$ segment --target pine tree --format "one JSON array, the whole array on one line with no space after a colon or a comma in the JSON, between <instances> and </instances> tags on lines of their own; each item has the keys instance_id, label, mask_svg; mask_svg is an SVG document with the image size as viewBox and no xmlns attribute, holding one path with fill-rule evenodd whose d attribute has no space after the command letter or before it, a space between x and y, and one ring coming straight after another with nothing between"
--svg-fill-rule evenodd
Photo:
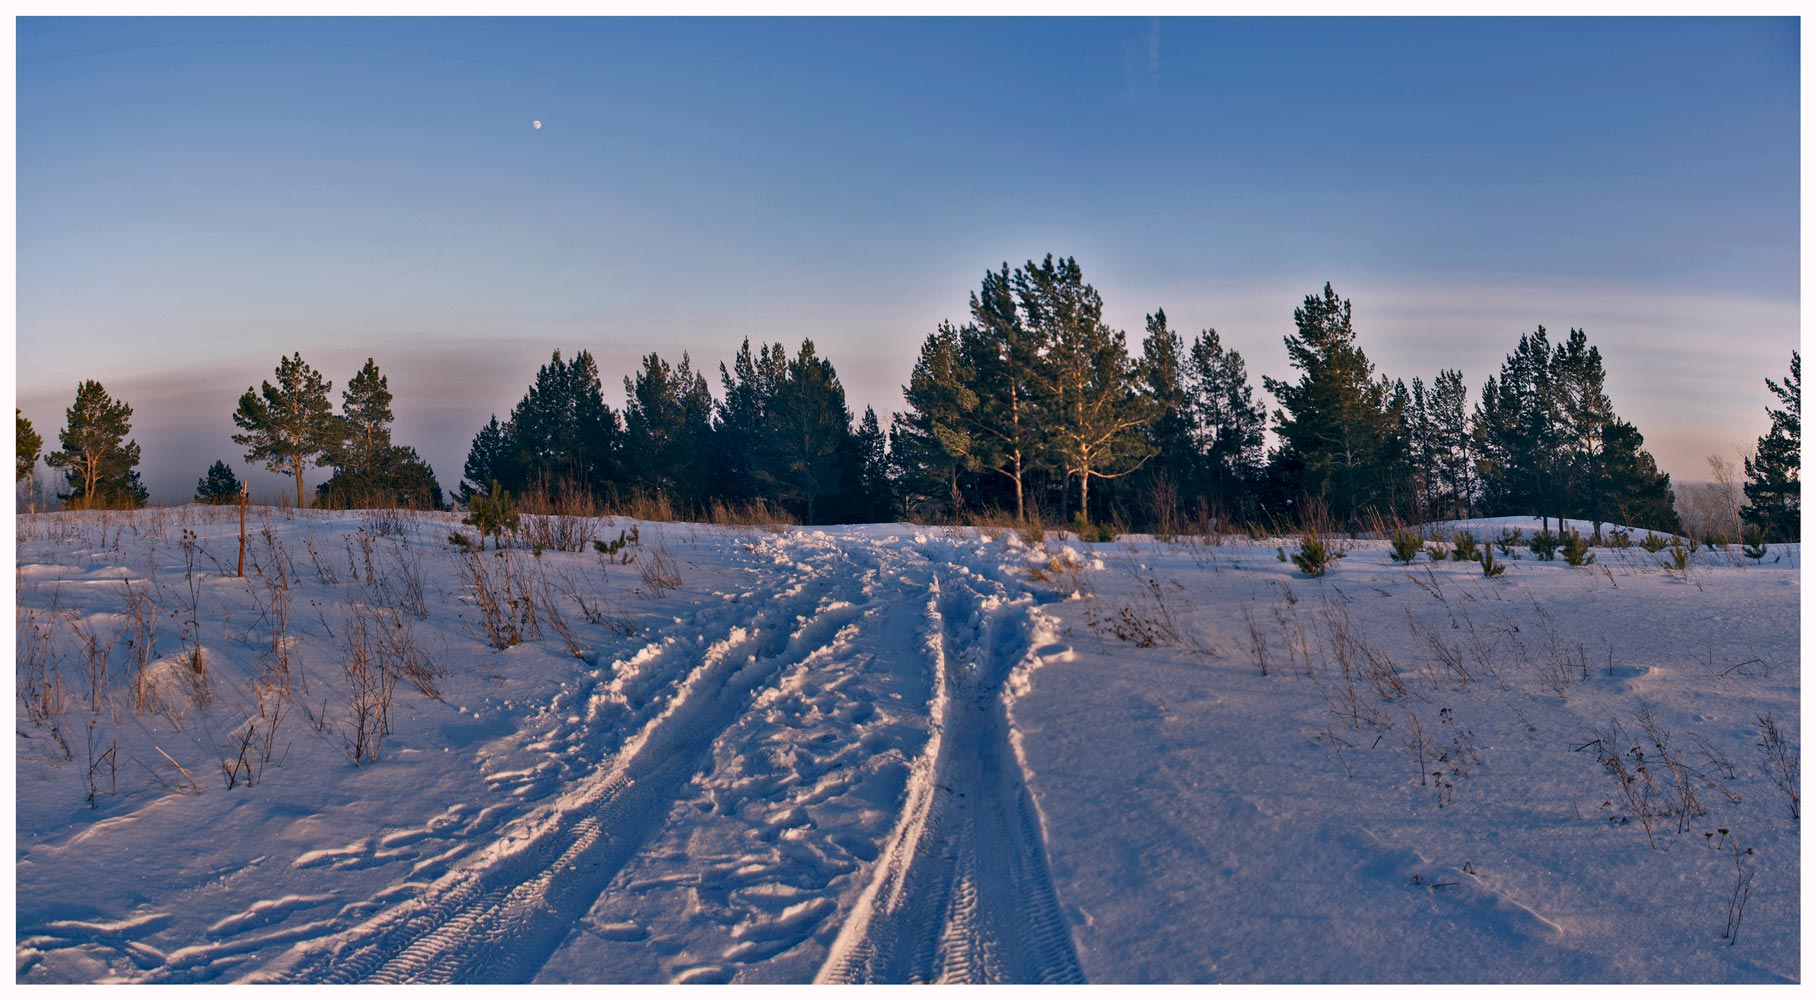
<instances>
[{"instance_id":1,"label":"pine tree","mask_svg":"<svg viewBox=\"0 0 1816 1000\"><path fill-rule=\"evenodd\" d=\"M1744 489L1748 504L1742 515L1747 522L1759 526L1771 541L1797 541L1800 536L1800 402L1801 398L1800 353L1793 350L1789 376L1782 384L1766 378L1766 385L1780 403L1780 408L1766 407L1771 419L1770 432L1758 439L1755 455L1745 461L1747 481Z\"/></svg>"},{"instance_id":2,"label":"pine tree","mask_svg":"<svg viewBox=\"0 0 1816 1000\"><path fill-rule=\"evenodd\" d=\"M839 501L860 477L855 468L857 457L851 442L851 416L845 402L844 391L830 362L817 356L812 340L804 340L796 357L786 363L786 378L775 393L755 474L767 493L808 523L816 523L829 501Z\"/></svg>"},{"instance_id":3,"label":"pine tree","mask_svg":"<svg viewBox=\"0 0 1816 1000\"><path fill-rule=\"evenodd\" d=\"M494 413L488 423L475 436L463 469L463 477L455 493L456 500L463 505L470 505L475 496L487 496L492 482L520 484L523 476L515 461L516 449L511 424L501 424Z\"/></svg>"},{"instance_id":4,"label":"pine tree","mask_svg":"<svg viewBox=\"0 0 1816 1000\"><path fill-rule=\"evenodd\" d=\"M115 401L97 381L87 380L79 384L75 399L66 412L66 424L59 436L61 449L45 456L46 465L64 470L69 491L58 495L72 507L91 509L103 507L137 507L145 502L148 495L135 468L141 454L138 444L128 439L132 409L125 401Z\"/></svg>"},{"instance_id":5,"label":"pine tree","mask_svg":"<svg viewBox=\"0 0 1816 1000\"><path fill-rule=\"evenodd\" d=\"M970 296L973 321L961 330L961 363L978 402L969 412L968 430L979 465L1001 476L1010 488L1018 521L1027 518L1027 477L1034 468L1043 464L1043 397L1051 394L1042 373L1051 325L1040 317L1026 316L1017 304L1017 288L1026 278L1020 269L1012 278L1006 262L999 273L987 270L979 291Z\"/></svg>"},{"instance_id":6,"label":"pine tree","mask_svg":"<svg viewBox=\"0 0 1816 1000\"><path fill-rule=\"evenodd\" d=\"M339 470L326 482L317 488L318 502L325 507L344 509L371 508L442 509L444 504L442 491L431 468L411 446L388 445L361 470Z\"/></svg>"},{"instance_id":7,"label":"pine tree","mask_svg":"<svg viewBox=\"0 0 1816 1000\"><path fill-rule=\"evenodd\" d=\"M1617 418L1604 428L1601 437L1602 505L1606 518L1620 524L1676 534L1681 530L1675 508L1675 500L1669 476L1658 469L1652 455L1643 448L1643 437L1635 426Z\"/></svg>"},{"instance_id":8,"label":"pine tree","mask_svg":"<svg viewBox=\"0 0 1816 1000\"><path fill-rule=\"evenodd\" d=\"M1559 516L1577 515L1591 521L1598 536L1605 516L1605 497L1608 487L1604 453L1606 430L1616 420L1611 401L1604 391L1605 374L1599 350L1588 344L1584 331L1572 328L1566 341L1555 348L1552 360L1552 379L1559 420L1561 491L1565 501Z\"/></svg>"},{"instance_id":9,"label":"pine tree","mask_svg":"<svg viewBox=\"0 0 1816 1000\"><path fill-rule=\"evenodd\" d=\"M728 500L775 499L767 493L769 479L759 474L760 460L775 402L788 376L786 349L780 344L761 345L754 354L746 337L729 370L723 363L719 366L724 397L718 405L713 434L713 451L716 459L712 475L713 493Z\"/></svg>"},{"instance_id":10,"label":"pine tree","mask_svg":"<svg viewBox=\"0 0 1816 1000\"><path fill-rule=\"evenodd\" d=\"M627 397L625 412L625 462L627 479L639 488L666 497L686 509L704 499L706 462L710 447L713 400L704 377L694 372L686 352L679 366L671 366L653 352L643 359L641 372L624 380Z\"/></svg>"},{"instance_id":11,"label":"pine tree","mask_svg":"<svg viewBox=\"0 0 1816 1000\"><path fill-rule=\"evenodd\" d=\"M1514 352L1508 355L1497 378L1488 378L1476 409L1475 434L1485 513L1491 516L1539 514L1548 532L1550 518L1561 514L1562 502L1559 492L1564 441L1562 408L1553 380L1555 368L1551 346L1543 325L1535 333L1522 335Z\"/></svg>"},{"instance_id":12,"label":"pine tree","mask_svg":"<svg viewBox=\"0 0 1816 1000\"><path fill-rule=\"evenodd\" d=\"M1142 429L1153 417L1150 401L1137 392L1136 372L1121 331L1112 331L1102 320L1102 298L1085 280L1074 258L1056 261L1050 254L1042 263L1017 270L1013 280L1026 323L1048 347L1036 371L1049 451L1064 478L1079 484L1078 516L1090 519L1090 486L1092 479L1115 479L1134 471L1154 455L1143 440Z\"/></svg>"},{"instance_id":13,"label":"pine tree","mask_svg":"<svg viewBox=\"0 0 1816 1000\"><path fill-rule=\"evenodd\" d=\"M868 523L894 521L900 512L897 491L886 438L874 409L868 405L853 437L853 445L858 455L859 476L854 510L856 519Z\"/></svg>"},{"instance_id":14,"label":"pine tree","mask_svg":"<svg viewBox=\"0 0 1816 1000\"><path fill-rule=\"evenodd\" d=\"M1231 514L1252 515L1265 458L1265 408L1255 400L1241 353L1224 348L1215 329L1206 329L1194 340L1186 360L1186 406L1191 437L1201 464L1195 490L1211 507Z\"/></svg>"},{"instance_id":15,"label":"pine tree","mask_svg":"<svg viewBox=\"0 0 1816 1000\"><path fill-rule=\"evenodd\" d=\"M194 498L198 502L215 505L230 504L238 501L243 486L230 467L223 461L217 460L210 467L202 478L198 480Z\"/></svg>"},{"instance_id":16,"label":"pine tree","mask_svg":"<svg viewBox=\"0 0 1816 1000\"><path fill-rule=\"evenodd\" d=\"M1396 383L1399 395L1403 397L1401 433L1407 444L1408 463L1411 471L1409 512L1415 521L1428 520L1437 505L1437 498L1440 491L1436 466L1436 433L1431 411L1431 403L1423 381L1415 376L1409 390L1401 383Z\"/></svg>"},{"instance_id":17,"label":"pine tree","mask_svg":"<svg viewBox=\"0 0 1816 1000\"><path fill-rule=\"evenodd\" d=\"M376 468L391 446L392 396L388 388L388 379L380 373L372 358L368 358L361 370L348 382L343 392L342 413L342 440L333 459L334 465L360 473Z\"/></svg>"},{"instance_id":18,"label":"pine tree","mask_svg":"<svg viewBox=\"0 0 1816 1000\"><path fill-rule=\"evenodd\" d=\"M520 482L499 481L513 493L542 493L553 498L569 497L590 498L609 490L618 481L622 431L617 414L605 403L597 365L589 352L583 350L564 363L558 350L552 353L551 361L539 369L535 381L510 416L513 470L522 477Z\"/></svg>"},{"instance_id":19,"label":"pine tree","mask_svg":"<svg viewBox=\"0 0 1816 1000\"><path fill-rule=\"evenodd\" d=\"M1475 456L1468 414L1468 390L1461 371L1456 369L1440 370L1427 399L1427 418L1429 422L1429 459L1436 488L1433 496L1434 516L1443 519L1466 518L1473 516L1477 491L1475 479Z\"/></svg>"},{"instance_id":20,"label":"pine tree","mask_svg":"<svg viewBox=\"0 0 1816 1000\"><path fill-rule=\"evenodd\" d=\"M1184 360L1185 347L1180 336L1168 328L1164 310L1158 309L1146 317L1146 329L1139 366L1139 382L1152 418L1143 428L1147 449L1154 454L1131 482L1136 496L1146 502L1155 524L1177 513L1178 501L1196 489L1200 475L1199 457L1191 437L1190 415L1187 406Z\"/></svg>"},{"instance_id":21,"label":"pine tree","mask_svg":"<svg viewBox=\"0 0 1816 1000\"><path fill-rule=\"evenodd\" d=\"M1308 295L1293 317L1298 332L1284 338L1291 363L1302 374L1294 384L1264 377L1264 385L1282 406L1274 418L1281 445L1273 460L1274 475L1289 491L1326 504L1337 521L1352 522L1368 511L1386 511L1392 503L1404 461L1398 414L1393 404L1391 384L1374 378L1374 367L1356 344L1350 302L1339 299L1328 282L1320 295Z\"/></svg>"},{"instance_id":22,"label":"pine tree","mask_svg":"<svg viewBox=\"0 0 1816 1000\"><path fill-rule=\"evenodd\" d=\"M32 475L41 454L43 441L40 435L36 433L29 419L23 417L22 411L16 408L16 482L22 482Z\"/></svg>"},{"instance_id":23,"label":"pine tree","mask_svg":"<svg viewBox=\"0 0 1816 1000\"><path fill-rule=\"evenodd\" d=\"M948 516L956 517L965 507L961 479L982 465L970 427L980 398L970 385L961 357L961 333L948 322L943 322L924 342L908 383L902 390L908 409L893 418L891 452L900 471L902 498L911 508L929 504L943 509Z\"/></svg>"},{"instance_id":24,"label":"pine tree","mask_svg":"<svg viewBox=\"0 0 1816 1000\"><path fill-rule=\"evenodd\" d=\"M235 443L246 446L245 460L264 463L269 471L294 475L298 507L304 506L304 471L306 464L327 465L340 444L342 428L334 416L328 394L331 386L297 354L281 359L276 369L277 386L265 381L257 394L249 386L233 416L234 423L245 432L231 436Z\"/></svg>"}]
</instances>

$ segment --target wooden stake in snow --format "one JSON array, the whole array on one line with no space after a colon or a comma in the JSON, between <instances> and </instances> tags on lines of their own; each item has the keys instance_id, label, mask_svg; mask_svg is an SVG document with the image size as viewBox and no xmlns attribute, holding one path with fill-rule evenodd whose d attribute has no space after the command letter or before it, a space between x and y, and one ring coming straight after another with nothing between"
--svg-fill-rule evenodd
<instances>
[{"instance_id":1,"label":"wooden stake in snow","mask_svg":"<svg viewBox=\"0 0 1816 1000\"><path fill-rule=\"evenodd\" d=\"M246 541L245 520L248 495L248 489L246 484L242 482L242 488L240 500L240 524L238 564L237 575L243 578L244 562L244 552Z\"/></svg>"}]
</instances>

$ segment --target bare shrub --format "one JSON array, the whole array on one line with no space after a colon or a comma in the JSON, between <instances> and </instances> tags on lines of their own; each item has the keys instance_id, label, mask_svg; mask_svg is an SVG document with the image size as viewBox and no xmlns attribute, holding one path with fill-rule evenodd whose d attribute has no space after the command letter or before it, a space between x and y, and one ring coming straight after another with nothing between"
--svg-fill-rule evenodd
<instances>
[{"instance_id":1,"label":"bare shrub","mask_svg":"<svg viewBox=\"0 0 1816 1000\"><path fill-rule=\"evenodd\" d=\"M1798 749L1790 743L1770 714L1757 717L1761 742L1757 744L1762 754L1765 769L1775 786L1786 795L1793 820L1800 820L1800 770Z\"/></svg>"},{"instance_id":2,"label":"bare shrub","mask_svg":"<svg viewBox=\"0 0 1816 1000\"><path fill-rule=\"evenodd\" d=\"M344 752L356 767L377 761L383 737L389 734L388 718L395 691L396 674L381 664L377 639L369 616L356 609L347 618L342 633L346 648L344 675L348 685L347 724L340 734Z\"/></svg>"},{"instance_id":3,"label":"bare shrub","mask_svg":"<svg viewBox=\"0 0 1816 1000\"><path fill-rule=\"evenodd\" d=\"M518 553L510 550L495 550L489 553L473 550L460 554L457 563L461 580L479 615L477 636L482 637L495 649L507 649L527 639L539 639L537 603L526 568L520 565Z\"/></svg>"},{"instance_id":4,"label":"bare shrub","mask_svg":"<svg viewBox=\"0 0 1816 1000\"><path fill-rule=\"evenodd\" d=\"M642 558L637 561L643 588L647 592L658 595L681 586L684 582L674 559L664 545L658 543L646 548Z\"/></svg>"}]
</instances>

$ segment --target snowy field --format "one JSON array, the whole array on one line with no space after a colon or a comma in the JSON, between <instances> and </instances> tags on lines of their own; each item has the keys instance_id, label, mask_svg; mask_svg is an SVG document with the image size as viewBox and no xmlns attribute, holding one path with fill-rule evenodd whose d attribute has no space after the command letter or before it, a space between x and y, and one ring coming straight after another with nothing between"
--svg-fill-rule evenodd
<instances>
[{"instance_id":1,"label":"snowy field","mask_svg":"<svg viewBox=\"0 0 1816 1000\"><path fill-rule=\"evenodd\" d=\"M1799 980L1799 594L1799 549L1699 551L1681 573L1639 547L1596 550L1594 566L1538 561L1520 546L1492 580L1470 561L1392 563L1384 541L1358 541L1317 580L1279 558L1280 540L1134 537L1107 543L904 525L776 529L576 520L535 524L551 547L466 554L448 542L454 515L251 510L245 577L236 577L237 511L191 508L17 518L16 980L86 982L1790 982Z\"/></svg>"}]
</instances>

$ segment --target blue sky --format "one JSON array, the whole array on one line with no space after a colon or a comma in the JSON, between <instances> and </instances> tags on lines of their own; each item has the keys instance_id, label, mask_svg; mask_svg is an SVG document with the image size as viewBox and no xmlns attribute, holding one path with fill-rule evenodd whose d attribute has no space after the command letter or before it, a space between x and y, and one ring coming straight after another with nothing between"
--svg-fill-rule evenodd
<instances>
[{"instance_id":1,"label":"blue sky","mask_svg":"<svg viewBox=\"0 0 1816 1000\"><path fill-rule=\"evenodd\" d=\"M1583 326L1607 358L1613 399L1676 478L1705 479L1704 455L1748 444L1765 429L1763 376L1782 377L1798 337L1799 47L1796 20L982 19L973 20L265 19L21 19L18 23L18 400L50 440L80 378L96 378L134 405L146 479L158 499L181 499L215 457L248 468L228 437L236 397L296 350L340 386L369 354L391 378L400 442L416 444L452 488L472 435L491 413L508 411L551 349L594 351L616 406L620 379L650 349L715 368L742 340L813 340L836 364L855 409L894 410L920 340L943 318L957 319L987 266L1074 254L1132 341L1157 305L1187 334L1213 325L1248 358L1251 374L1289 375L1280 343L1298 301L1328 280L1354 303L1362 345L1383 371L1409 379L1461 366L1474 392L1525 330Z\"/></svg>"}]
</instances>

